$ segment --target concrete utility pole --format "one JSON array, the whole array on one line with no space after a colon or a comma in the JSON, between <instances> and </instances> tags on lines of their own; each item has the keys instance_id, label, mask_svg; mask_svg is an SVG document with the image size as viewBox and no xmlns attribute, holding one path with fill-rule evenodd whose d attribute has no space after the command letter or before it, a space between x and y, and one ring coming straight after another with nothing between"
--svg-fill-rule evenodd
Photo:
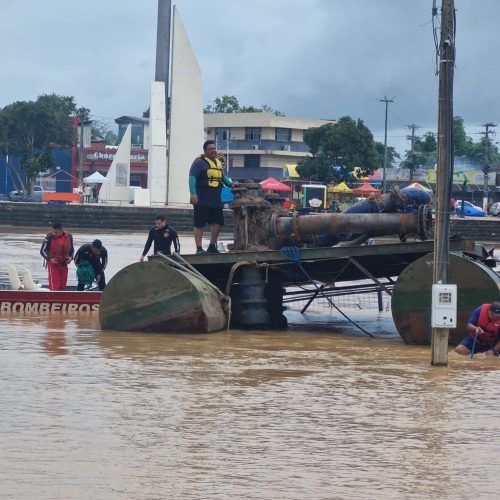
<instances>
[{"instance_id":1,"label":"concrete utility pole","mask_svg":"<svg viewBox=\"0 0 500 500\"><path fill-rule=\"evenodd\" d=\"M415 130L419 128L417 125L413 124L409 125L407 125L408 129L411 131L411 135L407 135L406 137L411 143L411 149L410 156L411 160L410 169L410 183L413 182L413 177L414 171L416 167L414 147L415 140L420 138L415 135Z\"/></svg>"},{"instance_id":2,"label":"concrete utility pole","mask_svg":"<svg viewBox=\"0 0 500 500\"><path fill-rule=\"evenodd\" d=\"M84 153L84 124L85 120L83 115L79 116L80 128L80 133L79 156L79 167L78 171L79 175L79 184L78 188L83 190L83 175Z\"/></svg>"},{"instance_id":3,"label":"concrete utility pole","mask_svg":"<svg viewBox=\"0 0 500 500\"><path fill-rule=\"evenodd\" d=\"M441 15L441 36L438 52L439 74L438 142L438 152L436 181L437 203L435 221L433 284L448 284L449 235L450 217L449 208L453 170L453 84L455 57L455 15L454 0L442 0ZM439 328L433 327L431 344L432 356L431 364L435 366L448 366L448 346L449 328Z\"/></svg>"},{"instance_id":4,"label":"concrete utility pole","mask_svg":"<svg viewBox=\"0 0 500 500\"><path fill-rule=\"evenodd\" d=\"M490 149L491 143L488 135L496 133L492 130L489 129L497 126L495 123L489 122L482 125L485 127L485 132L480 132L485 136L484 147L484 164L483 168L484 178L484 183L483 208L485 211L488 203L488 175L491 170L490 159Z\"/></svg>"},{"instance_id":5,"label":"concrete utility pole","mask_svg":"<svg viewBox=\"0 0 500 500\"><path fill-rule=\"evenodd\" d=\"M394 99L388 99L385 95L384 98L378 100L381 102L385 102L385 122L384 145L384 163L383 167L382 186L382 193L385 193L386 189L386 180L387 158L387 135L388 113L388 104L394 101Z\"/></svg>"}]
</instances>

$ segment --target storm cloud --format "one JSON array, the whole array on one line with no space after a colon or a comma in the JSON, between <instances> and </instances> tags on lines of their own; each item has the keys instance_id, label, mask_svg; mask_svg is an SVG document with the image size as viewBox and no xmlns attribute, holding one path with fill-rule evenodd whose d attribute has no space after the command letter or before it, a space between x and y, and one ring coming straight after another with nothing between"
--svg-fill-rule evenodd
<instances>
[{"instance_id":1,"label":"storm cloud","mask_svg":"<svg viewBox=\"0 0 500 500\"><path fill-rule=\"evenodd\" d=\"M389 144L402 149L407 125L413 123L423 128L417 132L436 129L438 84L433 27L439 25L440 15L432 21L432 0L257 0L250 2L239 0L177 0L177 5L202 71L205 104L224 94L236 95L242 105L268 105L290 116L334 119L346 115L363 120L379 141L383 140L384 104L378 100L386 96L395 100L389 107ZM73 2L65 0L3 0L0 36L3 75L0 81L0 107L18 100L30 100L45 92L74 96L79 105L89 107L94 118L109 122L121 115L140 115L148 107L149 83L154 76L157 0L130 1L120 0ZM496 0L456 0L457 18L454 114L462 116L472 135L483 122L500 120L500 104L496 88L499 71L497 65L500 43L496 25L500 16L500 3Z\"/></svg>"}]
</instances>

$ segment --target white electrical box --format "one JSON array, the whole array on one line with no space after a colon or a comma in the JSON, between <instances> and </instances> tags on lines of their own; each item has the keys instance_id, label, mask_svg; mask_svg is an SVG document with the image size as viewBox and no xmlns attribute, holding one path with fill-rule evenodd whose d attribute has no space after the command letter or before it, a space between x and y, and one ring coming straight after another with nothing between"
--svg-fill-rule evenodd
<instances>
[{"instance_id":1,"label":"white electrical box","mask_svg":"<svg viewBox=\"0 0 500 500\"><path fill-rule=\"evenodd\" d=\"M456 328L457 324L457 286L452 284L434 284L432 287L432 307L431 320L433 328Z\"/></svg>"}]
</instances>

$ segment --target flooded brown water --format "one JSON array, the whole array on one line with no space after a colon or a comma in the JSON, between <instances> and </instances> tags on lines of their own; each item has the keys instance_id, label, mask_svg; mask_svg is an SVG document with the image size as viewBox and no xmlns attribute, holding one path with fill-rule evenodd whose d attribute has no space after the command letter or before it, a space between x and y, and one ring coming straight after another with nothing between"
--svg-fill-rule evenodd
<instances>
[{"instance_id":1,"label":"flooded brown water","mask_svg":"<svg viewBox=\"0 0 500 500\"><path fill-rule=\"evenodd\" d=\"M477 355L473 360L451 354L448 368L430 367L430 347L405 346L396 334L389 313L370 310L345 311L377 338L371 339L356 330L336 313L317 309L302 315L296 311L286 312L291 326L287 332L252 332L232 331L206 335L156 335L99 331L97 315L51 316L0 316L0 498L85 499L89 498L206 499L353 499L498 498L500 458L497 447L500 440L500 360ZM41 233L19 234L10 232L0 237L0 266L3 272L8 263L29 267L44 279L38 255ZM110 254L109 277L124 265L138 260L146 236L142 234L102 236ZM78 245L100 235L74 235Z\"/></svg>"}]
</instances>

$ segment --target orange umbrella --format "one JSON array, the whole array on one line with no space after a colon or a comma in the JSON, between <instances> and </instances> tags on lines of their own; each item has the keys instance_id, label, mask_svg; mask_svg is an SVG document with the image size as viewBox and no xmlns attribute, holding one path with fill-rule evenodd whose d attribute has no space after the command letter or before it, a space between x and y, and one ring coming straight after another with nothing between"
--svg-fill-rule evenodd
<instances>
[{"instance_id":1,"label":"orange umbrella","mask_svg":"<svg viewBox=\"0 0 500 500\"><path fill-rule=\"evenodd\" d=\"M289 191L293 190L290 187L274 178L273 179L272 177L260 182L260 185L265 189L277 191Z\"/></svg>"},{"instance_id":2,"label":"orange umbrella","mask_svg":"<svg viewBox=\"0 0 500 500\"><path fill-rule=\"evenodd\" d=\"M353 190L353 194L360 195L367 195L373 193L377 194L381 194L380 190L375 188L372 186L367 182L361 186Z\"/></svg>"}]
</instances>

